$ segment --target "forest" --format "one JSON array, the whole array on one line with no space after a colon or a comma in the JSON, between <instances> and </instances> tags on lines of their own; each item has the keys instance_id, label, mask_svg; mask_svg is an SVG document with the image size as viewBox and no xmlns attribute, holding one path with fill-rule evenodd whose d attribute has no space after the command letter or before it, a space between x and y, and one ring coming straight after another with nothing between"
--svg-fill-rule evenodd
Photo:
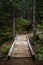
<instances>
[{"instance_id":1,"label":"forest","mask_svg":"<svg viewBox=\"0 0 43 65\"><path fill-rule=\"evenodd\" d=\"M0 55L2 55L2 57L6 57L7 54L11 46L14 36L15 36L14 33L17 34L25 34L25 32L27 32L30 39L31 45L32 45L36 55L36 58L40 60L43 60L43 0L0 0L0 53L1 51Z\"/></svg>"}]
</instances>

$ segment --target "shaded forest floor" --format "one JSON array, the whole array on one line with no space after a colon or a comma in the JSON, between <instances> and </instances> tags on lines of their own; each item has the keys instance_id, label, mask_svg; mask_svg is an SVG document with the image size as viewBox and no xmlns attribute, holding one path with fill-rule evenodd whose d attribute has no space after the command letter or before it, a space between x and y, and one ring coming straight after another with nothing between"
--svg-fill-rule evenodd
<instances>
[{"instance_id":1,"label":"shaded forest floor","mask_svg":"<svg viewBox=\"0 0 43 65\"><path fill-rule=\"evenodd\" d=\"M28 58L20 58L18 59L11 59L7 61L0 61L0 65L43 65L43 61L42 60L40 61L38 60L32 61L32 59Z\"/></svg>"}]
</instances>

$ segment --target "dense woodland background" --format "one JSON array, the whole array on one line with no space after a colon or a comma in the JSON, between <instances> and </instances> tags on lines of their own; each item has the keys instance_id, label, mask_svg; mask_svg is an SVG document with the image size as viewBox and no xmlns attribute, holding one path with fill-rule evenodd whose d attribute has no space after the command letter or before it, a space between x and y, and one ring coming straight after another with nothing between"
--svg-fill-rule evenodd
<instances>
[{"instance_id":1,"label":"dense woodland background","mask_svg":"<svg viewBox=\"0 0 43 65\"><path fill-rule=\"evenodd\" d=\"M16 30L16 33L19 33L20 34L20 33L24 33L24 31L30 32L31 31L32 32L33 29L33 20L34 18L33 18L33 7L34 7L34 0L0 0L0 47L5 41L11 40L13 38L13 28L14 28L13 23L15 22L15 26L16 27L15 30ZM36 29L38 30L38 32L41 32L40 34L39 33L36 35L37 40L34 43L35 50L37 48L37 44L39 45L39 49L37 50L37 53L40 53L38 55L39 58L43 59L43 0L36 0L36 3L35 6L37 7L35 8L35 18L37 23L37 28ZM39 42L41 42L39 43ZM36 43L38 43L36 44ZM8 47L8 48L10 48ZM4 50L5 50L5 49Z\"/></svg>"}]
</instances>

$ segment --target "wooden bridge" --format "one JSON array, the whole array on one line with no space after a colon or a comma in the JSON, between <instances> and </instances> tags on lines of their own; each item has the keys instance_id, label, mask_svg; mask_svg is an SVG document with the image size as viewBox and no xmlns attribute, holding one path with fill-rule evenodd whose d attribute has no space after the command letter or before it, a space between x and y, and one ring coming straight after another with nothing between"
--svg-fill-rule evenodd
<instances>
[{"instance_id":1,"label":"wooden bridge","mask_svg":"<svg viewBox=\"0 0 43 65\"><path fill-rule=\"evenodd\" d=\"M8 57L14 58L18 58L27 57L32 57L34 59L35 58L35 54L33 50L29 41L28 34L24 35L17 35L14 42L13 43L10 50L8 54Z\"/></svg>"}]
</instances>

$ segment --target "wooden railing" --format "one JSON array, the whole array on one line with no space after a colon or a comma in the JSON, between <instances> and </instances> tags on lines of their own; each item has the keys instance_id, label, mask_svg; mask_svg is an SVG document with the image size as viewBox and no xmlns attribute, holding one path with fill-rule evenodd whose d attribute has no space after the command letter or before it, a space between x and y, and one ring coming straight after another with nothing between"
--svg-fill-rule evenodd
<instances>
[{"instance_id":1,"label":"wooden railing","mask_svg":"<svg viewBox=\"0 0 43 65\"><path fill-rule=\"evenodd\" d=\"M17 37L16 35L15 40L12 45L9 52L8 51L8 56L9 58L12 54L16 41L18 36Z\"/></svg>"},{"instance_id":2,"label":"wooden railing","mask_svg":"<svg viewBox=\"0 0 43 65\"><path fill-rule=\"evenodd\" d=\"M35 54L30 43L28 35L26 35L27 39L28 46L30 50L31 56L32 54L32 59L35 60Z\"/></svg>"}]
</instances>

